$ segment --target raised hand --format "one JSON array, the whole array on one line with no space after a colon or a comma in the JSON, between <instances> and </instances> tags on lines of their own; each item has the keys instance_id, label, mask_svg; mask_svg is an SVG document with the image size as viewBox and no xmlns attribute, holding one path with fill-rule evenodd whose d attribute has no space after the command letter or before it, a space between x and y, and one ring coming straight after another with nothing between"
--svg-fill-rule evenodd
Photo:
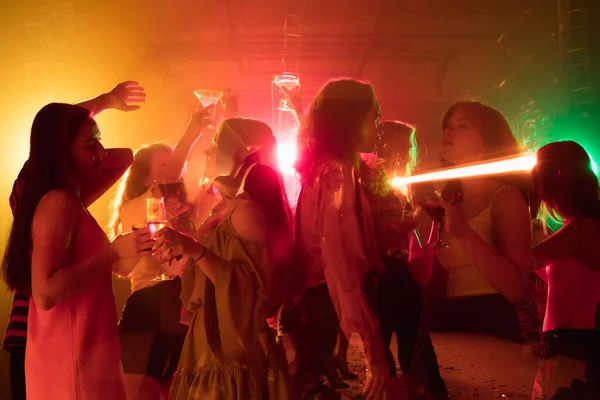
<instances>
[{"instance_id":1,"label":"raised hand","mask_svg":"<svg viewBox=\"0 0 600 400\"><path fill-rule=\"evenodd\" d=\"M211 104L205 108L200 109L193 114L188 125L189 127L193 127L194 129L201 130L211 125L213 121L214 110L215 108L215 104Z\"/></svg>"},{"instance_id":2,"label":"raised hand","mask_svg":"<svg viewBox=\"0 0 600 400\"><path fill-rule=\"evenodd\" d=\"M134 111L139 109L140 107L139 103L145 102L146 95L143 87L141 87L139 83L135 81L126 81L119 84L108 93L107 95L109 99L109 108L116 109L122 111Z\"/></svg>"},{"instance_id":3,"label":"raised hand","mask_svg":"<svg viewBox=\"0 0 600 400\"><path fill-rule=\"evenodd\" d=\"M303 101L304 91L303 87L300 85L295 88L291 90L282 85L280 88L286 96L292 109L296 112L297 115L301 115L303 112Z\"/></svg>"}]
</instances>

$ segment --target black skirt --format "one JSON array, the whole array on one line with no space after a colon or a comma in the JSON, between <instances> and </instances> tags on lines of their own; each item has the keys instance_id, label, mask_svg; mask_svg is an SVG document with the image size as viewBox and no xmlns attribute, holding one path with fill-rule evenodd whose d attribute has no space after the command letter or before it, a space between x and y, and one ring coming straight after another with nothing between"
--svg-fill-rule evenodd
<instances>
[{"instance_id":1,"label":"black skirt","mask_svg":"<svg viewBox=\"0 0 600 400\"><path fill-rule=\"evenodd\" d=\"M181 290L181 279L177 279L161 282L156 285L133 292L126 302L119 325L123 370L125 374L137 374L144 375L154 378L163 383L171 379L177 367L188 326L180 324L181 302L179 298Z\"/></svg>"}]
</instances>

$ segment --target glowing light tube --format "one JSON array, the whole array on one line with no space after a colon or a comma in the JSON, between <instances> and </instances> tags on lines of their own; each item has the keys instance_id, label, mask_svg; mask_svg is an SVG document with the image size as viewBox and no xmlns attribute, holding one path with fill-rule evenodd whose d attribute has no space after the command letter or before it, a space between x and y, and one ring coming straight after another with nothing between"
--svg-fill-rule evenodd
<instances>
[{"instance_id":1,"label":"glowing light tube","mask_svg":"<svg viewBox=\"0 0 600 400\"><path fill-rule=\"evenodd\" d=\"M517 157L467 166L447 169L406 177L396 177L392 179L391 184L393 187L399 189L410 184L426 182L469 178L496 175L517 172L528 172L534 167L537 161L535 154L527 153Z\"/></svg>"}]
</instances>

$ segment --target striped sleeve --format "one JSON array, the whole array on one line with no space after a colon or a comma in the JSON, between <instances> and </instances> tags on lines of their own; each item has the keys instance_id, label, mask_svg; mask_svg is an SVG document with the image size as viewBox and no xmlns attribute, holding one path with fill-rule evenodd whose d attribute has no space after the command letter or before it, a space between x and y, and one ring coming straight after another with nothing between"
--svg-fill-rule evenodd
<instances>
[{"instance_id":1,"label":"striped sleeve","mask_svg":"<svg viewBox=\"0 0 600 400\"><path fill-rule=\"evenodd\" d=\"M20 347L25 347L27 336L27 325L29 306L29 296L15 293L7 326L3 341L2 348L10 352L11 348ZM9 198L9 203L14 217L16 211L16 207L20 199L23 189L28 166L26 161L13 185L12 191Z\"/></svg>"}]
</instances>

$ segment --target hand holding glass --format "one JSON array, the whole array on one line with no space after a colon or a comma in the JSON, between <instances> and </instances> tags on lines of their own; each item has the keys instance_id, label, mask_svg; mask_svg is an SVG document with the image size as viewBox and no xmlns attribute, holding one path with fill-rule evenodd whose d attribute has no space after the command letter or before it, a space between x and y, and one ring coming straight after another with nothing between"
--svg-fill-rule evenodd
<instances>
[{"instance_id":1,"label":"hand holding glass","mask_svg":"<svg viewBox=\"0 0 600 400\"><path fill-rule=\"evenodd\" d=\"M441 239L441 233L443 229L443 225L445 216L445 210L441 204L439 204L440 199L437 197L427 197L419 200L419 204L423 207L423 209L432 219L436 225L436 242L430 246L436 248L443 248L450 246Z\"/></svg>"},{"instance_id":2,"label":"hand holding glass","mask_svg":"<svg viewBox=\"0 0 600 400\"><path fill-rule=\"evenodd\" d=\"M220 101L223 95L222 91L214 90L203 89L199 89L194 91L194 95L195 94L202 108L207 108L212 105L212 121L215 117L216 107L213 106Z\"/></svg>"},{"instance_id":3,"label":"hand holding glass","mask_svg":"<svg viewBox=\"0 0 600 400\"><path fill-rule=\"evenodd\" d=\"M291 74L283 74L274 76L273 83L278 86L281 92L285 94L286 93L284 89L288 91L292 91L297 88L300 84L299 77ZM289 105L288 99L282 97L278 110L283 111L295 111L290 103Z\"/></svg>"},{"instance_id":4,"label":"hand holding glass","mask_svg":"<svg viewBox=\"0 0 600 400\"><path fill-rule=\"evenodd\" d=\"M152 197L146 200L146 219L148 228L152 236L153 236L161 229L168 226L167 214L163 198ZM164 266L161 264L161 274L151 281L160 281L174 279L165 274Z\"/></svg>"}]
</instances>

